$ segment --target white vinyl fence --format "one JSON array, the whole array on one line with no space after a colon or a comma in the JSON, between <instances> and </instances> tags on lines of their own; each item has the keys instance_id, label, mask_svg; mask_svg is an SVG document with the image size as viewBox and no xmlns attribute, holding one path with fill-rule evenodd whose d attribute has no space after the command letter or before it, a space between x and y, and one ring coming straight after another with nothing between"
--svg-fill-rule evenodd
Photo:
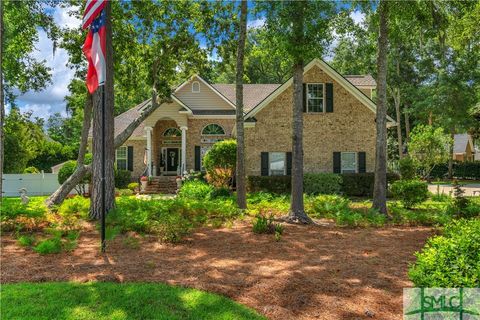
<instances>
[{"instance_id":1,"label":"white vinyl fence","mask_svg":"<svg viewBox=\"0 0 480 320\"><path fill-rule=\"evenodd\" d=\"M38 174L3 174L3 196L20 196L19 189L24 188L26 189L26 196L35 196L49 195L53 193L59 187L58 178L58 174L46 173L42 173Z\"/></svg>"}]
</instances>

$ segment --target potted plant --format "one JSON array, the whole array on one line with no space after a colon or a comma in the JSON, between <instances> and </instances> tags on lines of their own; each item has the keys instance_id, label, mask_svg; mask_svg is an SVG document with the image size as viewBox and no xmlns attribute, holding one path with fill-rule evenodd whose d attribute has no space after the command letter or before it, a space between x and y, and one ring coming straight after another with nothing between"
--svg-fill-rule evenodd
<instances>
[{"instance_id":1,"label":"potted plant","mask_svg":"<svg viewBox=\"0 0 480 320\"><path fill-rule=\"evenodd\" d=\"M149 182L149 180L147 176L143 176L140 178L141 186L141 191L145 191L146 188Z\"/></svg>"}]
</instances>

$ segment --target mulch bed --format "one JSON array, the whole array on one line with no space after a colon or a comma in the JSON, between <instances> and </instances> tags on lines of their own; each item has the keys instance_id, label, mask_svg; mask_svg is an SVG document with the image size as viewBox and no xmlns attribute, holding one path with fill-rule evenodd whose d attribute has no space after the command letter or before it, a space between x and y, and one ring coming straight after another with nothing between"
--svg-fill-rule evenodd
<instances>
[{"instance_id":1,"label":"mulch bed","mask_svg":"<svg viewBox=\"0 0 480 320\"><path fill-rule=\"evenodd\" d=\"M231 228L212 229L206 228L199 229L183 243L178 245L161 244L153 237L142 238L138 246L132 245L123 235L110 242L105 257L99 253L99 234L93 229L82 234L75 252L41 256L29 249L18 246L13 236L3 233L1 241L1 283L28 281L77 281L160 282L191 287L222 294L250 307L272 319L371 319L402 319L402 288L412 286L406 275L409 263L414 261L413 253L421 249L434 230L422 227L347 229L328 226L306 226L288 225L280 242L275 242L273 235L256 235L252 233L250 223L238 222Z\"/></svg>"}]
</instances>

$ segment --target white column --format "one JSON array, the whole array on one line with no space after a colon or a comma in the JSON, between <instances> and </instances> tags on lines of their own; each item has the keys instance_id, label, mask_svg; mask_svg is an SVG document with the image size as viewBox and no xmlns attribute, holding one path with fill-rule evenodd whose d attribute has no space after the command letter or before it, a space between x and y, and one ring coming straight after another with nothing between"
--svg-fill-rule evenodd
<instances>
[{"instance_id":1,"label":"white column","mask_svg":"<svg viewBox=\"0 0 480 320\"><path fill-rule=\"evenodd\" d=\"M152 127L145 127L147 142L147 166L148 170L147 171L148 176L151 176L152 174Z\"/></svg>"},{"instance_id":2,"label":"white column","mask_svg":"<svg viewBox=\"0 0 480 320\"><path fill-rule=\"evenodd\" d=\"M181 132L181 171L180 173L182 177L187 169L186 166L186 130L188 130L188 127L184 126L182 126L181 128L180 126Z\"/></svg>"}]
</instances>

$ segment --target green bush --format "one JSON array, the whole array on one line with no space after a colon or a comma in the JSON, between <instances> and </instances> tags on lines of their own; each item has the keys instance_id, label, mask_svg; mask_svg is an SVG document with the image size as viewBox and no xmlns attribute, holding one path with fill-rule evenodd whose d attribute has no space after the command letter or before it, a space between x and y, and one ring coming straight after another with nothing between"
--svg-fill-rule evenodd
<instances>
[{"instance_id":1,"label":"green bush","mask_svg":"<svg viewBox=\"0 0 480 320\"><path fill-rule=\"evenodd\" d=\"M304 179L304 192L308 194L341 194L342 177L340 175L331 173L318 173L316 174L305 174Z\"/></svg>"},{"instance_id":2,"label":"green bush","mask_svg":"<svg viewBox=\"0 0 480 320\"><path fill-rule=\"evenodd\" d=\"M428 199L428 183L418 180L400 180L395 182L391 186L391 191L393 196L401 201L403 205L407 208L411 208L418 204L422 203Z\"/></svg>"},{"instance_id":3,"label":"green bush","mask_svg":"<svg viewBox=\"0 0 480 320\"><path fill-rule=\"evenodd\" d=\"M334 217L338 213L344 211L349 211L350 201L340 196L334 195L320 195L311 199L307 203L308 210L309 215L319 218L329 218Z\"/></svg>"},{"instance_id":4,"label":"green bush","mask_svg":"<svg viewBox=\"0 0 480 320\"><path fill-rule=\"evenodd\" d=\"M219 198L230 197L231 195L230 191L229 189L224 187L219 187L221 188L215 188L210 194L210 198Z\"/></svg>"},{"instance_id":5,"label":"green bush","mask_svg":"<svg viewBox=\"0 0 480 320\"><path fill-rule=\"evenodd\" d=\"M275 234L276 240L278 241L283 233L284 229L283 225L274 222L274 216L272 215L268 216L260 214L256 216L256 217L252 227L253 232L259 234Z\"/></svg>"},{"instance_id":6,"label":"green bush","mask_svg":"<svg viewBox=\"0 0 480 320\"><path fill-rule=\"evenodd\" d=\"M408 273L410 278L417 287L480 287L480 219L468 220L463 220L454 221L445 228L442 235L431 237L421 252L416 254L417 260L410 268Z\"/></svg>"},{"instance_id":7,"label":"green bush","mask_svg":"<svg viewBox=\"0 0 480 320\"><path fill-rule=\"evenodd\" d=\"M230 139L216 142L203 158L203 164L207 173L206 179L216 187L231 187L234 177L236 165L236 151L237 149L236 140Z\"/></svg>"},{"instance_id":8,"label":"green bush","mask_svg":"<svg viewBox=\"0 0 480 320\"><path fill-rule=\"evenodd\" d=\"M127 170L115 170L115 187L121 189L127 189L128 186L131 181L131 172Z\"/></svg>"},{"instance_id":9,"label":"green bush","mask_svg":"<svg viewBox=\"0 0 480 320\"><path fill-rule=\"evenodd\" d=\"M407 156L399 160L399 167L400 175L403 180L411 180L416 178L416 174L417 168L415 164L415 162L411 157Z\"/></svg>"},{"instance_id":10,"label":"green bush","mask_svg":"<svg viewBox=\"0 0 480 320\"><path fill-rule=\"evenodd\" d=\"M285 194L291 192L291 176L247 176L247 187L248 191L252 193L259 192L263 192L279 194Z\"/></svg>"},{"instance_id":11,"label":"green bush","mask_svg":"<svg viewBox=\"0 0 480 320\"><path fill-rule=\"evenodd\" d=\"M17 241L19 245L25 247L29 247L33 245L34 245L35 241L35 237L32 235L22 235L18 237Z\"/></svg>"},{"instance_id":12,"label":"green bush","mask_svg":"<svg viewBox=\"0 0 480 320\"><path fill-rule=\"evenodd\" d=\"M345 173L341 174L342 178L342 191L344 195L351 197L351 196L360 197L373 197L374 177L374 173ZM387 173L387 183L391 184L395 181L399 180L399 175L394 173Z\"/></svg>"},{"instance_id":13,"label":"green bush","mask_svg":"<svg viewBox=\"0 0 480 320\"><path fill-rule=\"evenodd\" d=\"M25 174L39 174L40 172L36 167L32 166L25 168L23 172Z\"/></svg>"},{"instance_id":14,"label":"green bush","mask_svg":"<svg viewBox=\"0 0 480 320\"><path fill-rule=\"evenodd\" d=\"M77 164L77 160L70 160L66 162L60 169L58 173L58 180L59 184L63 184L74 172L76 170ZM91 183L91 174L87 173L85 176L75 188L78 194L84 194L86 191L84 185ZM84 164L92 164L92 154L86 154Z\"/></svg>"},{"instance_id":15,"label":"green bush","mask_svg":"<svg viewBox=\"0 0 480 320\"><path fill-rule=\"evenodd\" d=\"M120 196L131 196L135 193L130 189L116 189L116 193Z\"/></svg>"},{"instance_id":16,"label":"green bush","mask_svg":"<svg viewBox=\"0 0 480 320\"><path fill-rule=\"evenodd\" d=\"M33 249L38 253L41 254L50 254L57 253L61 252L62 248L61 238L57 236L54 237L40 241Z\"/></svg>"},{"instance_id":17,"label":"green bush","mask_svg":"<svg viewBox=\"0 0 480 320\"><path fill-rule=\"evenodd\" d=\"M131 182L133 183L129 183L127 187L129 189L133 191L134 192L138 191L140 186L138 182Z\"/></svg>"},{"instance_id":18,"label":"green bush","mask_svg":"<svg viewBox=\"0 0 480 320\"><path fill-rule=\"evenodd\" d=\"M191 180L183 183L178 193L179 197L190 199L204 200L207 199L214 190L214 187L203 181L199 180Z\"/></svg>"},{"instance_id":19,"label":"green bush","mask_svg":"<svg viewBox=\"0 0 480 320\"><path fill-rule=\"evenodd\" d=\"M89 214L90 204L90 199L80 196L75 196L75 197L67 199L58 207L58 213L62 215L77 215L83 219L87 219Z\"/></svg>"}]
</instances>

